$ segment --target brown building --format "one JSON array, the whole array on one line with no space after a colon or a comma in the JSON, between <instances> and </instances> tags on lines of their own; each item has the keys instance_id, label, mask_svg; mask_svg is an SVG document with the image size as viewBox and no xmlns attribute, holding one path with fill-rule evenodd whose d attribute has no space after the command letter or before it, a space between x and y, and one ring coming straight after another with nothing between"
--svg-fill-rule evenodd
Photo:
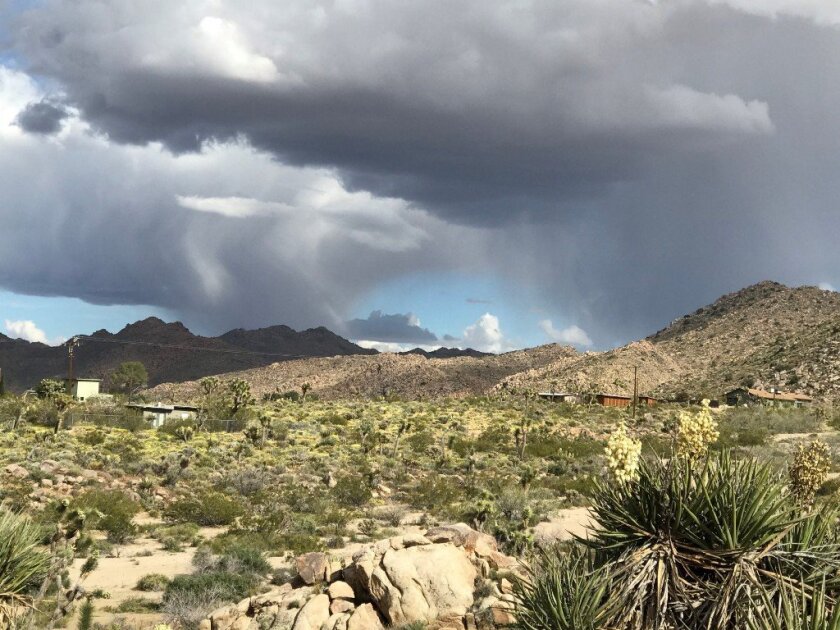
<instances>
[{"instance_id":1,"label":"brown building","mask_svg":"<svg viewBox=\"0 0 840 630\"><path fill-rule=\"evenodd\" d=\"M596 395L596 402L601 405L609 407L626 407L631 405L633 400L632 396L628 396L617 394L610 394L600 393Z\"/></svg>"}]
</instances>

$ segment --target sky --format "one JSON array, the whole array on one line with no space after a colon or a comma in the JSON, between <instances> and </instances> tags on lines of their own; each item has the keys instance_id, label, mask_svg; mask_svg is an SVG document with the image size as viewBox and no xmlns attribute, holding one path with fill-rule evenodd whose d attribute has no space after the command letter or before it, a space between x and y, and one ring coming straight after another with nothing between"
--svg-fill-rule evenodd
<instances>
[{"instance_id":1,"label":"sky","mask_svg":"<svg viewBox=\"0 0 840 630\"><path fill-rule=\"evenodd\" d=\"M836 174L840 129L840 4L823 0L533 0L393 3L382 0L182 0L0 0L0 333L48 343L155 315L205 334L281 323L300 329L322 325L372 348L396 350L412 347L465 346L496 352L549 342L602 350L647 335L727 292L767 279L798 285L840 286L840 179Z\"/></svg>"}]
</instances>

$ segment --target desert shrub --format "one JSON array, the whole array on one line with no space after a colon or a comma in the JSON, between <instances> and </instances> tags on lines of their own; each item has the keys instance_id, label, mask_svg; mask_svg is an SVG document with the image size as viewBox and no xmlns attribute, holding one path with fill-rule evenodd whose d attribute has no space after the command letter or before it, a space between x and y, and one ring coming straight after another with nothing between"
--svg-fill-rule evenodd
<instances>
[{"instance_id":1,"label":"desert shrub","mask_svg":"<svg viewBox=\"0 0 840 630\"><path fill-rule=\"evenodd\" d=\"M178 524L161 527L157 527L151 532L151 536L159 541L166 551L181 551L185 545L194 545L199 538L199 526L194 523L178 523Z\"/></svg>"},{"instance_id":2,"label":"desert shrub","mask_svg":"<svg viewBox=\"0 0 840 630\"><path fill-rule=\"evenodd\" d=\"M85 511L88 516L88 526L105 532L109 541L118 544L124 543L136 534L137 529L133 522L133 518L141 509L141 505L119 490L110 490L90 489L73 501L72 507Z\"/></svg>"},{"instance_id":3,"label":"desert shrub","mask_svg":"<svg viewBox=\"0 0 840 630\"><path fill-rule=\"evenodd\" d=\"M265 575L271 571L271 566L266 560L262 549L237 542L225 546L220 554L214 555L209 547L200 547L194 557L193 565L199 573L232 573L257 577Z\"/></svg>"},{"instance_id":4,"label":"desert shrub","mask_svg":"<svg viewBox=\"0 0 840 630\"><path fill-rule=\"evenodd\" d=\"M172 436L173 437L179 437L179 430L186 428L195 429L195 421L191 418L167 418L161 426L156 430L160 433Z\"/></svg>"},{"instance_id":5,"label":"desert shrub","mask_svg":"<svg viewBox=\"0 0 840 630\"><path fill-rule=\"evenodd\" d=\"M163 591L170 581L168 577L162 574L153 573L151 574L147 574L139 579L134 589L141 591Z\"/></svg>"},{"instance_id":6,"label":"desert shrub","mask_svg":"<svg viewBox=\"0 0 840 630\"><path fill-rule=\"evenodd\" d=\"M390 526L395 527L399 527L406 515L406 510L400 506L388 506L379 512L379 517Z\"/></svg>"},{"instance_id":7,"label":"desert shrub","mask_svg":"<svg viewBox=\"0 0 840 630\"><path fill-rule=\"evenodd\" d=\"M435 474L422 479L414 488L408 491L408 502L415 507L428 510L436 514L449 514L455 505L464 495L464 488L461 482L455 479Z\"/></svg>"},{"instance_id":8,"label":"desert shrub","mask_svg":"<svg viewBox=\"0 0 840 630\"><path fill-rule=\"evenodd\" d=\"M271 482L271 477L263 468L253 467L245 467L228 471L220 482L219 486L221 489L230 490L236 494L242 496L252 496L264 490Z\"/></svg>"},{"instance_id":9,"label":"desert shrub","mask_svg":"<svg viewBox=\"0 0 840 630\"><path fill-rule=\"evenodd\" d=\"M167 586L162 599L161 609L168 620L185 629L195 629L208 614L221 605L233 601L238 601L253 593L256 585L252 577L225 573L204 573L195 575L177 575Z\"/></svg>"},{"instance_id":10,"label":"desert shrub","mask_svg":"<svg viewBox=\"0 0 840 630\"><path fill-rule=\"evenodd\" d=\"M159 603L151 600L138 597L131 597L119 603L117 606L108 608L113 612L122 613L138 613L140 614L157 612L160 607Z\"/></svg>"},{"instance_id":11,"label":"desert shrub","mask_svg":"<svg viewBox=\"0 0 840 630\"><path fill-rule=\"evenodd\" d=\"M243 508L240 502L234 498L217 491L203 491L179 498L164 510L164 514L167 518L179 522L191 522L203 526L223 526L232 524L243 512Z\"/></svg>"},{"instance_id":12,"label":"desert shrub","mask_svg":"<svg viewBox=\"0 0 840 630\"><path fill-rule=\"evenodd\" d=\"M330 491L332 497L338 505L351 508L358 508L364 506L372 498L372 492L370 484L366 478L361 475L347 474L338 477L336 484Z\"/></svg>"}]
</instances>

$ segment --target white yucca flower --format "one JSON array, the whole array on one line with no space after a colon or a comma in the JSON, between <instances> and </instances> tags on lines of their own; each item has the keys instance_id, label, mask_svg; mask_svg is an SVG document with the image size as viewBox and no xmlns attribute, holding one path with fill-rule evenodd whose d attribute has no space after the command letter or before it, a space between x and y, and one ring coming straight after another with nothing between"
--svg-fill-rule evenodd
<instances>
[{"instance_id":1,"label":"white yucca flower","mask_svg":"<svg viewBox=\"0 0 840 630\"><path fill-rule=\"evenodd\" d=\"M637 478L641 449L641 444L640 440L632 438L628 435L626 427L622 422L608 440L605 450L608 467L616 481L623 485Z\"/></svg>"}]
</instances>

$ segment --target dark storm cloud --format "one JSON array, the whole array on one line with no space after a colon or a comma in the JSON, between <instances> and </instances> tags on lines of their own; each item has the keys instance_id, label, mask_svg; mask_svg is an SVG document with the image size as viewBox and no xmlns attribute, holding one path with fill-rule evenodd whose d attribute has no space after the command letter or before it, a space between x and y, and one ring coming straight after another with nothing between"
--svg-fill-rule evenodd
<instances>
[{"instance_id":1,"label":"dark storm cloud","mask_svg":"<svg viewBox=\"0 0 840 630\"><path fill-rule=\"evenodd\" d=\"M436 335L429 330L420 326L416 317L411 314L385 314L377 310L372 312L366 319L354 319L346 322L345 331L353 339L367 340L394 343L421 344L432 344L438 340Z\"/></svg>"},{"instance_id":2,"label":"dark storm cloud","mask_svg":"<svg viewBox=\"0 0 840 630\"><path fill-rule=\"evenodd\" d=\"M62 106L43 99L42 101L30 103L24 110L20 112L16 119L17 124L27 132L48 135L56 133L61 129L62 121L66 119L69 115L66 109Z\"/></svg>"},{"instance_id":3,"label":"dark storm cloud","mask_svg":"<svg viewBox=\"0 0 840 630\"><path fill-rule=\"evenodd\" d=\"M350 185L419 202L441 215L471 224L497 224L523 214L556 214L559 201L600 194L604 187L638 177L662 160L772 133L773 126L762 94L743 98L736 87L720 92L698 90L683 72L685 58L668 50L668 32L675 20L670 11L642 3L613 0L600 8L573 1L529 4L523 9L477 1L454 4L438 0L399 5L383 2L349 3L347 10L323 3L295 3L273 15L261 2L250 16L227 5L211 13L197 1L175 11L175 5L156 3L154 10L121 0L103 4L56 1L24 17L20 46L35 69L59 80L87 119L119 142L161 141L174 151L195 151L208 139L224 140L240 136L289 163L338 166ZM210 46L229 55L220 59ZM256 23L256 15L264 15L267 23Z\"/></svg>"},{"instance_id":4,"label":"dark storm cloud","mask_svg":"<svg viewBox=\"0 0 840 630\"><path fill-rule=\"evenodd\" d=\"M836 156L840 150L840 16L827 4L793 0L772 3L786 10L774 16L760 0L646 2L623 0L499 3L426 0L410 3L291 0L279 3L53 0L19 18L15 50L32 72L53 83L96 135L97 150L66 145L58 157L42 146L20 167L21 152L8 156L0 249L0 285L26 292L68 292L96 301L150 302L173 308L215 327L273 323L341 325L360 296L380 283L409 273L463 270L503 278L506 298L542 308L553 321L581 325L600 346L647 333L724 292L768 277L792 283L839 280ZM320 190L325 179L363 197L308 201L285 190ZM275 159L245 160L222 142L247 143ZM182 158L133 146L159 142ZM50 186L22 188L33 172Z\"/></svg>"}]
</instances>

